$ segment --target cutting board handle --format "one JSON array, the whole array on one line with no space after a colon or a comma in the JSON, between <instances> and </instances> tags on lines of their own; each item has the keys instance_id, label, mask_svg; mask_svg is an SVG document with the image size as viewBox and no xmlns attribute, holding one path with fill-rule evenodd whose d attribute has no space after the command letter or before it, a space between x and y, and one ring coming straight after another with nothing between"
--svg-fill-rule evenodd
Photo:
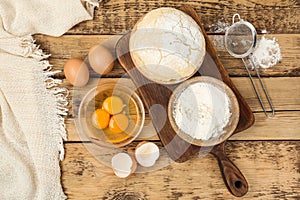
<instances>
[{"instance_id":1,"label":"cutting board handle","mask_svg":"<svg viewBox=\"0 0 300 200\"><path fill-rule=\"evenodd\" d=\"M226 156L225 149L225 142L214 147L211 152L218 160L219 166L220 167L223 178L224 181L229 191L235 196L239 197L243 196L247 193L248 189L248 184L245 178L241 172L231 160Z\"/></svg>"}]
</instances>

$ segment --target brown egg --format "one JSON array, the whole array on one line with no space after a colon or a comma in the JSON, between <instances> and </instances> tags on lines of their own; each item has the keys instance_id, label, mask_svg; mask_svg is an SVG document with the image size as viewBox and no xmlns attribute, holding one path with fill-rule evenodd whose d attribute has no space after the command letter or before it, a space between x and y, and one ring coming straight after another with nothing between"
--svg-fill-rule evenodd
<instances>
[{"instance_id":1,"label":"brown egg","mask_svg":"<svg viewBox=\"0 0 300 200\"><path fill-rule=\"evenodd\" d=\"M110 51L105 47L101 45L96 45L98 46L93 46L89 51L88 57L90 65L95 72L102 75L109 73L113 68L114 64L114 59Z\"/></svg>"},{"instance_id":2,"label":"brown egg","mask_svg":"<svg viewBox=\"0 0 300 200\"><path fill-rule=\"evenodd\" d=\"M71 58L65 63L64 68L64 72L67 80L73 85L79 87L81 87L87 84L89 79L89 71L87 66L84 62L83 60L76 58Z\"/></svg>"}]
</instances>

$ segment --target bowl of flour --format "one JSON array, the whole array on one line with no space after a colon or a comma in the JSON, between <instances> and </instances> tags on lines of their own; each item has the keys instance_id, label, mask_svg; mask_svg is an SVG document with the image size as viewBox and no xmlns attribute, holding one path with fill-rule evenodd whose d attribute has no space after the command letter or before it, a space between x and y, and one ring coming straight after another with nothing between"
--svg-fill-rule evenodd
<instances>
[{"instance_id":1,"label":"bowl of flour","mask_svg":"<svg viewBox=\"0 0 300 200\"><path fill-rule=\"evenodd\" d=\"M130 55L134 64L139 71L148 79L161 84L174 84L185 81L198 71L204 59L206 51L206 45L204 36L197 22L191 17L191 16L175 8L163 7L151 11L141 18L132 29L130 36L129 45Z\"/></svg>"},{"instance_id":2,"label":"bowl of flour","mask_svg":"<svg viewBox=\"0 0 300 200\"><path fill-rule=\"evenodd\" d=\"M212 146L222 142L232 135L239 121L239 107L238 102L234 93L226 84L219 80L208 76L200 76L188 80L178 86L174 91L169 101L168 110L169 119L172 127L181 138L190 143L199 146Z\"/></svg>"}]
</instances>

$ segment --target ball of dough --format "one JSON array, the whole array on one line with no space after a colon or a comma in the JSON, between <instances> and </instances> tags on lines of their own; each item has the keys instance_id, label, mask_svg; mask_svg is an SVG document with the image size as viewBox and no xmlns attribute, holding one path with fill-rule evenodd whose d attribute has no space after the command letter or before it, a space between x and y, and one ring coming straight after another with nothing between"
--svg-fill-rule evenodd
<instances>
[{"instance_id":1,"label":"ball of dough","mask_svg":"<svg viewBox=\"0 0 300 200\"><path fill-rule=\"evenodd\" d=\"M181 11L174 8L159 8L148 13L141 19L136 24L131 33L129 44L130 54L135 65L144 76L153 81L164 84L172 84L180 82L192 76L199 68L203 61L205 54L205 40L200 28L196 22L188 15Z\"/></svg>"}]
</instances>

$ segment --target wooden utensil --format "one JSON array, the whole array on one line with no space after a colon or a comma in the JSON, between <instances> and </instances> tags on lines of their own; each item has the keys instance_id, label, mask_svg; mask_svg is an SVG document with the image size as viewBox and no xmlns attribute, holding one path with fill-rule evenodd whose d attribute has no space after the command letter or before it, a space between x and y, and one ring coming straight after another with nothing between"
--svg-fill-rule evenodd
<instances>
[{"instance_id":1,"label":"wooden utensil","mask_svg":"<svg viewBox=\"0 0 300 200\"><path fill-rule=\"evenodd\" d=\"M137 87L137 89L146 107L149 111L154 127L155 127L163 145L171 158L177 162L182 162L186 161L199 152L200 147L189 143L179 137L171 126L169 119L168 118L164 124L161 119L161 110L157 109L150 109L154 105L160 105L167 114L169 99L172 93L172 88L169 86L158 84L144 77L135 67L130 55L129 46L130 32L120 39L116 47L116 53L119 61L122 66L127 72ZM208 38L197 14L191 7L182 7L181 10L189 15L197 22L201 29L206 41L206 55L203 63L199 71L195 76L204 75L213 77L221 80L230 87L237 97L240 109L240 118L235 133L249 128L254 122L254 116L251 110L232 82L224 67L219 60L212 44ZM227 157L225 151L225 142L220 144L213 147L211 153L217 157L224 181L227 187L232 194L236 196L242 196L248 192L248 185L246 180L240 171Z\"/></svg>"},{"instance_id":2,"label":"wooden utensil","mask_svg":"<svg viewBox=\"0 0 300 200\"><path fill-rule=\"evenodd\" d=\"M191 16L197 23L200 27L206 41L206 50L207 54L203 63L200 69L200 73L203 75L214 77L221 80L229 86L235 94L238 100L240 109L240 113L239 122L235 131L233 132L236 133L245 130L251 126L252 126L255 120L254 116L249 106L245 100L234 85L224 67L220 61L214 48L206 33L204 28L198 15L194 9L188 6L185 6L179 9ZM235 196L239 197L243 196L247 193L248 189L248 184L245 178L241 172L231 160L227 157L225 149L225 145L226 141L214 146L210 153L214 155L218 159L218 163L220 168L223 179L229 191ZM217 73L213 70L218 69L219 73Z\"/></svg>"}]
</instances>

